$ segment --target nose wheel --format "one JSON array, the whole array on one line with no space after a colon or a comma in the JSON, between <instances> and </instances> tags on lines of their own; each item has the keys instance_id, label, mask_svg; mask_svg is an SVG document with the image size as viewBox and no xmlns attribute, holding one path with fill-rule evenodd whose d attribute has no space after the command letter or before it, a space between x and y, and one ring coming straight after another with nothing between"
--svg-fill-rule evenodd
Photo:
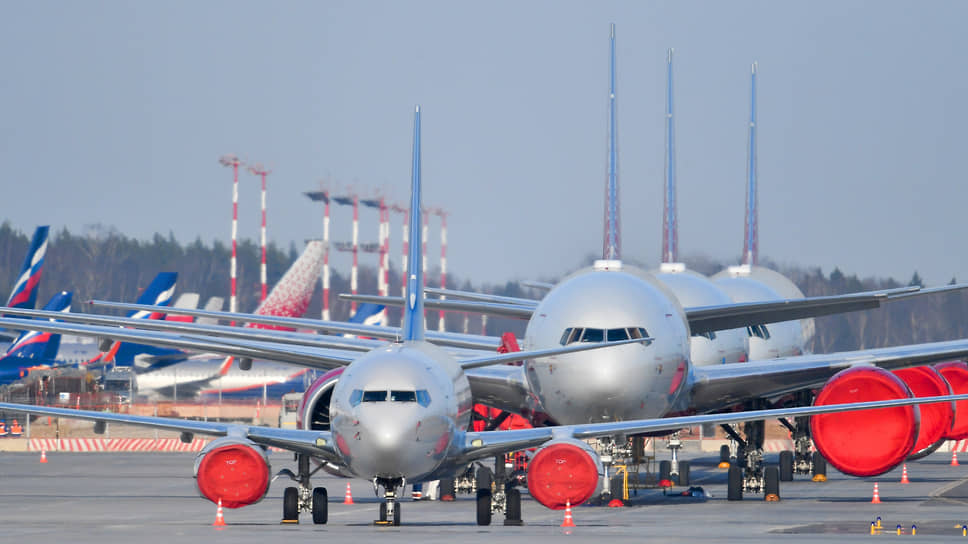
<instances>
[{"instance_id":1,"label":"nose wheel","mask_svg":"<svg viewBox=\"0 0 968 544\"><path fill-rule=\"evenodd\" d=\"M403 479L378 479L374 481L374 486L384 487L384 502L381 503L379 509L379 518L374 523L375 525L388 526L399 526L401 522L401 506L398 502L397 489L402 489L404 485Z\"/></svg>"}]
</instances>

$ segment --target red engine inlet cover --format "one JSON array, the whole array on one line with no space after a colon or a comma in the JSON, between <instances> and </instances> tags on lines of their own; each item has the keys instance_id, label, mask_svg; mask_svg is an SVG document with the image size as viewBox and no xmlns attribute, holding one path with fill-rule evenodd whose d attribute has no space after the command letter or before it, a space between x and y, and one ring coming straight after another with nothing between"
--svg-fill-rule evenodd
<instances>
[{"instance_id":1,"label":"red engine inlet cover","mask_svg":"<svg viewBox=\"0 0 968 544\"><path fill-rule=\"evenodd\" d=\"M576 506L583 503L590 498L597 488L599 476L596 462L588 453L576 445L565 443L560 443L547 446L538 451L529 463L527 478L529 493L541 504L552 509L564 509L567 503Z\"/></svg>"},{"instance_id":2,"label":"red engine inlet cover","mask_svg":"<svg viewBox=\"0 0 968 544\"><path fill-rule=\"evenodd\" d=\"M963 394L968 393L968 364L961 362L945 362L933 366L948 383L953 394ZM959 440L968 438L968 401L956 401L952 426L945 438L953 440Z\"/></svg>"},{"instance_id":3,"label":"red engine inlet cover","mask_svg":"<svg viewBox=\"0 0 968 544\"><path fill-rule=\"evenodd\" d=\"M249 446L237 444L214 449L202 458L197 474L197 483L199 490L203 496L215 503L221 499L224 507L237 508L258 502L265 495L269 482L269 469L262 455Z\"/></svg>"},{"instance_id":4,"label":"red engine inlet cover","mask_svg":"<svg viewBox=\"0 0 968 544\"><path fill-rule=\"evenodd\" d=\"M948 403L924 404L919 406L920 418L919 434L912 453L915 456L927 450L950 432L954 415L953 402ZM916 367L896 370L892 372L902 379L916 397L944 396L951 394L950 386L935 369L929 366Z\"/></svg>"},{"instance_id":5,"label":"red engine inlet cover","mask_svg":"<svg viewBox=\"0 0 968 544\"><path fill-rule=\"evenodd\" d=\"M824 457L836 468L846 474L863 477L882 474L902 462L912 450L918 435L919 423L919 412L915 406L901 407L818 415L811 418L811 429L815 445ZM912 396L907 386L893 373L874 367L855 367L840 372L830 379L817 396L814 405L825 405L907 398Z\"/></svg>"}]
</instances>

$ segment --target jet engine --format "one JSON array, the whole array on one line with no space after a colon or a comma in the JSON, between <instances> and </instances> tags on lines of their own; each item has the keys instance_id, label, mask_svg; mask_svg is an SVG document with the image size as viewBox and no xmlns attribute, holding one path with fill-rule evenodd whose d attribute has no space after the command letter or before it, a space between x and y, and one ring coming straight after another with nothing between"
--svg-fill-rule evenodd
<instances>
[{"instance_id":1,"label":"jet engine","mask_svg":"<svg viewBox=\"0 0 968 544\"><path fill-rule=\"evenodd\" d=\"M345 367L339 367L328 372L314 381L307 390L303 397L299 411L299 418L298 425L300 429L315 430L330 430L330 404L334 388Z\"/></svg>"},{"instance_id":2,"label":"jet engine","mask_svg":"<svg viewBox=\"0 0 968 544\"><path fill-rule=\"evenodd\" d=\"M197 486L201 495L215 503L221 500L224 507L237 508L259 502L266 494L270 481L270 467L266 450L249 440L229 437L225 437L212 441L195 457L195 475Z\"/></svg>"},{"instance_id":3,"label":"jet engine","mask_svg":"<svg viewBox=\"0 0 968 544\"><path fill-rule=\"evenodd\" d=\"M908 459L919 459L931 453L937 449L951 430L954 414L954 402L946 403L927 404L919 406L921 419L918 437L912 452L908 455ZM942 396L951 394L951 388L945 379L931 365L901 369L893 371L911 390L916 397Z\"/></svg>"},{"instance_id":4,"label":"jet engine","mask_svg":"<svg viewBox=\"0 0 968 544\"><path fill-rule=\"evenodd\" d=\"M845 474L862 477L879 475L897 466L912 452L919 434L920 412L916 406L901 407L838 413L813 416L810 423L814 442L818 450L830 464ZM894 399L909 398L913 396L907 385L891 372L874 367L854 367L839 372L827 382L816 397L815 405L824 405Z\"/></svg>"},{"instance_id":5,"label":"jet engine","mask_svg":"<svg viewBox=\"0 0 968 544\"><path fill-rule=\"evenodd\" d=\"M546 507L553 509L564 509L567 503L576 506L588 500L595 492L604 473L603 465L594 450L586 443L574 439L553 441L539 449L534 455L528 465L527 480L529 492L533 498Z\"/></svg>"},{"instance_id":6,"label":"jet engine","mask_svg":"<svg viewBox=\"0 0 968 544\"><path fill-rule=\"evenodd\" d=\"M942 376L946 380L954 394L961 394L968 393L968 364L959 361L940 363L934 367ZM951 440L959 440L968 438L968 401L956 401L952 426L945 438Z\"/></svg>"}]
</instances>

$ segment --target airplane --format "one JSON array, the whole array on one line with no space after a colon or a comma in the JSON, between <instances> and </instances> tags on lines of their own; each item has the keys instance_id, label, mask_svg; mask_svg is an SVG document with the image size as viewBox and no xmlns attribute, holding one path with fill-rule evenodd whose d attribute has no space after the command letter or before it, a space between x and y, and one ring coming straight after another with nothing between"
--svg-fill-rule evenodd
<instances>
[{"instance_id":1,"label":"airplane","mask_svg":"<svg viewBox=\"0 0 968 544\"><path fill-rule=\"evenodd\" d=\"M31 309L35 308L37 294L37 290L42 273L48 242L49 226L43 225L36 228L19 274L16 278L12 289L5 306L11 307ZM0 330L0 334L8 335L8 331Z\"/></svg>"},{"instance_id":2,"label":"airplane","mask_svg":"<svg viewBox=\"0 0 968 544\"><path fill-rule=\"evenodd\" d=\"M0 358L0 384L7 384L19 380L33 370L48 369L57 366L62 366L66 363L56 360L61 335L56 333L33 331L28 330L21 333ZM69 312L72 299L72 291L63 291L54 295L42 309L54 313Z\"/></svg>"},{"instance_id":3,"label":"airplane","mask_svg":"<svg viewBox=\"0 0 968 544\"><path fill-rule=\"evenodd\" d=\"M328 491L311 485L313 460L334 464L356 477L365 478L384 490L377 524L399 525L402 517L397 493L407 483L449 477L476 460L527 448L539 448L528 468L528 490L540 503L556 509L591 497L604 471L595 451L582 440L668 431L704 423L732 423L767 417L812 415L842 435L845 423L867 427L872 419L898 420L897 427L917 424L917 404L963 402L968 394L911 398L902 386L873 401L863 397L884 393L856 387L858 380L884 371L865 365L837 374L833 382L850 382L846 388L826 386L828 405L621 421L600 421L526 429L468 432L475 386L469 373L475 369L506 368L504 364L519 358L536 362L594 349L603 354L632 350L636 360L650 360L641 350L680 354L688 362L688 353L678 340L643 335L619 340L603 333L603 342L578 342L552 348L512 353L455 357L425 340L422 269L415 267L408 274L401 338L357 355L330 350L301 348L267 340L282 335L277 330L248 330L254 339L246 341L202 335L180 335L102 326L0 318L0 325L112 338L149 340L160 345L199 349L204 344L233 355L257 352L302 358L302 365L342 371L327 401L327 429L314 428L316 423L304 420L299 430L0 403L0 410L95 421L95 432L104 432L107 421L178 431L183 441L192 441L197 434L217 437L195 457L195 479L201 496L232 509L263 499L271 482L267 447L277 447L296 453L298 472L279 471L297 482L283 493L283 522L298 522L299 512L310 511L314 523L328 523ZM411 191L410 240L417 241L421 224L421 186L420 107L415 108ZM653 364L646 376L656 387L654 405L672 405L683 389L684 374L663 371ZM968 341L944 347L910 347L922 361L944 352L968 353ZM520 523L520 491L512 487L504 488L507 521ZM490 524L492 491L482 488L477 494L477 523ZM815 376L831 365L851 366L849 362L822 361L798 366L798 372ZM316 390L312 389L305 394L301 411L311 416ZM410 243L408 262L421 263L422 244ZM611 267L607 274L625 284L636 277ZM701 382L721 390L715 399L722 399L724 382ZM575 372L559 359L553 359L567 375ZM900 364L912 364L910 358L890 354ZM745 368L752 365L722 365L708 368ZM325 375L313 386L324 385ZM257 315L260 320L280 319Z\"/></svg>"}]
</instances>

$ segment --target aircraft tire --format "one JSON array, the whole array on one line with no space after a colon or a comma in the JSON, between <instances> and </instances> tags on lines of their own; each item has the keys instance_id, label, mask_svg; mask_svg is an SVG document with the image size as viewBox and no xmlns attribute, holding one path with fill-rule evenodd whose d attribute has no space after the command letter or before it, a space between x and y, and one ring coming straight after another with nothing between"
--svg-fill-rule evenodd
<instances>
[{"instance_id":1,"label":"aircraft tire","mask_svg":"<svg viewBox=\"0 0 968 544\"><path fill-rule=\"evenodd\" d=\"M493 473L490 468L483 466L478 468L476 475L476 481L477 489L480 490L487 489L490 493L493 481Z\"/></svg>"},{"instance_id":2,"label":"aircraft tire","mask_svg":"<svg viewBox=\"0 0 968 544\"><path fill-rule=\"evenodd\" d=\"M779 453L779 481L793 481L794 477L793 472L793 468L794 456L792 451L786 450Z\"/></svg>"},{"instance_id":3,"label":"aircraft tire","mask_svg":"<svg viewBox=\"0 0 968 544\"><path fill-rule=\"evenodd\" d=\"M742 500L743 496L743 478L742 469L738 466L734 464L729 467L728 476L727 500L734 501Z\"/></svg>"},{"instance_id":4,"label":"aircraft tire","mask_svg":"<svg viewBox=\"0 0 968 544\"><path fill-rule=\"evenodd\" d=\"M764 469L764 496L774 495L778 498L780 496L779 489L779 468L776 466L769 466Z\"/></svg>"},{"instance_id":5,"label":"aircraft tire","mask_svg":"<svg viewBox=\"0 0 968 544\"><path fill-rule=\"evenodd\" d=\"M689 461L680 461L679 466L678 485L683 486L690 486L690 465Z\"/></svg>"},{"instance_id":6,"label":"aircraft tire","mask_svg":"<svg viewBox=\"0 0 968 544\"><path fill-rule=\"evenodd\" d=\"M440 500L446 500L443 498L448 496L452 498L456 497L455 480L452 478L441 478L439 485L439 496Z\"/></svg>"},{"instance_id":7,"label":"aircraft tire","mask_svg":"<svg viewBox=\"0 0 968 544\"><path fill-rule=\"evenodd\" d=\"M819 475L826 476L826 471L827 465L826 460L820 452L817 451L813 453L813 460L812 464L813 475L815 476Z\"/></svg>"},{"instance_id":8,"label":"aircraft tire","mask_svg":"<svg viewBox=\"0 0 968 544\"><path fill-rule=\"evenodd\" d=\"M314 524L326 524L328 521L328 494L326 488L322 487L313 488L312 501L312 515Z\"/></svg>"},{"instance_id":9,"label":"aircraft tire","mask_svg":"<svg viewBox=\"0 0 968 544\"><path fill-rule=\"evenodd\" d=\"M730 449L728 445L724 444L720 446L720 462L730 462Z\"/></svg>"},{"instance_id":10,"label":"aircraft tire","mask_svg":"<svg viewBox=\"0 0 968 544\"><path fill-rule=\"evenodd\" d=\"M662 460L659 464L659 480L671 480L671 460Z\"/></svg>"},{"instance_id":11,"label":"aircraft tire","mask_svg":"<svg viewBox=\"0 0 968 544\"><path fill-rule=\"evenodd\" d=\"M477 508L477 524L482 526L491 525L491 493L490 489L478 489L477 492L476 504Z\"/></svg>"},{"instance_id":12,"label":"aircraft tire","mask_svg":"<svg viewBox=\"0 0 968 544\"><path fill-rule=\"evenodd\" d=\"M398 501L394 506L393 523L394 526L400 526L401 522L401 505Z\"/></svg>"},{"instance_id":13,"label":"aircraft tire","mask_svg":"<svg viewBox=\"0 0 968 544\"><path fill-rule=\"evenodd\" d=\"M380 504L379 511L379 521L382 522L386 522L387 520L387 506L385 502L384 502Z\"/></svg>"},{"instance_id":14,"label":"aircraft tire","mask_svg":"<svg viewBox=\"0 0 968 544\"><path fill-rule=\"evenodd\" d=\"M297 487L287 487L284 492L283 503L283 521L290 522L298 522L299 512L298 501L299 503L299 495Z\"/></svg>"},{"instance_id":15,"label":"aircraft tire","mask_svg":"<svg viewBox=\"0 0 968 544\"><path fill-rule=\"evenodd\" d=\"M520 490L512 488L506 491L506 524L520 524L521 520L521 495Z\"/></svg>"}]
</instances>

